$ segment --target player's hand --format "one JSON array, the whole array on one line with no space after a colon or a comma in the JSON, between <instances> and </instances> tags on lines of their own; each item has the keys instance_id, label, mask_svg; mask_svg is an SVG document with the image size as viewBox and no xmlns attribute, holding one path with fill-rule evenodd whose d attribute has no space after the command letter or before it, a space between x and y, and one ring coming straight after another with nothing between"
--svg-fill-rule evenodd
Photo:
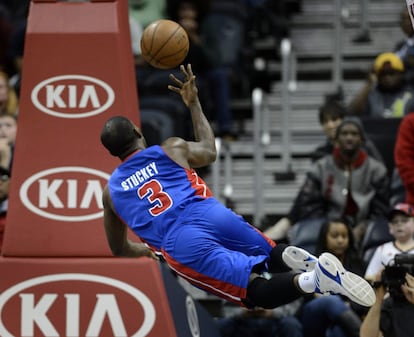
<instances>
[{"instance_id":1,"label":"player's hand","mask_svg":"<svg viewBox=\"0 0 414 337\"><path fill-rule=\"evenodd\" d=\"M188 106L194 103L198 100L198 90L195 81L195 76L192 71L191 64L188 64L186 68L184 65L180 65L180 70L184 76L184 82L180 80L172 74L168 77L173 81L175 85L168 85L168 89L181 95L183 102Z\"/></svg>"},{"instance_id":2,"label":"player's hand","mask_svg":"<svg viewBox=\"0 0 414 337\"><path fill-rule=\"evenodd\" d=\"M150 251L147 256L157 261L159 261L159 257L152 251L150 249Z\"/></svg>"}]
</instances>

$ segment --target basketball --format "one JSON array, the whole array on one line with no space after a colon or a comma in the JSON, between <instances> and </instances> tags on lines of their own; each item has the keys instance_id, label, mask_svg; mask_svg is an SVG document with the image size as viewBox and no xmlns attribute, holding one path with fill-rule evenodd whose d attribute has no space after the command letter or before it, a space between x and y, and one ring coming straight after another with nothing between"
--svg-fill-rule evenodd
<instances>
[{"instance_id":1,"label":"basketball","mask_svg":"<svg viewBox=\"0 0 414 337\"><path fill-rule=\"evenodd\" d=\"M188 53L189 47L189 41L188 36L184 28L174 21L165 19L160 19L148 25L143 32L141 40L141 50L144 60L154 67L161 69L168 69L176 67L182 63Z\"/></svg>"}]
</instances>

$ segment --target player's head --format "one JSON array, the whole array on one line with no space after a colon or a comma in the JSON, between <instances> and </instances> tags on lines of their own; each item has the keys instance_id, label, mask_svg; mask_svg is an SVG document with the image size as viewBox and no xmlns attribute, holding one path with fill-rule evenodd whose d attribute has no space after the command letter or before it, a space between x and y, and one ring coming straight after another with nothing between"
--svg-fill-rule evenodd
<instances>
[{"instance_id":1,"label":"player's head","mask_svg":"<svg viewBox=\"0 0 414 337\"><path fill-rule=\"evenodd\" d=\"M107 120L104 125L101 132L101 141L105 148L114 156L120 157L122 159L138 149L146 148L146 142L140 129L126 117L120 116L116 116Z\"/></svg>"}]
</instances>

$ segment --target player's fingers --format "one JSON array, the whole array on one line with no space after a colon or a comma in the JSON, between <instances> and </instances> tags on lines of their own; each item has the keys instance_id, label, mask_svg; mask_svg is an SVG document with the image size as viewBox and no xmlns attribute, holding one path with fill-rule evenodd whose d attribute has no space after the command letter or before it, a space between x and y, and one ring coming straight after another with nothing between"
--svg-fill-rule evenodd
<instances>
[{"instance_id":1,"label":"player's fingers","mask_svg":"<svg viewBox=\"0 0 414 337\"><path fill-rule=\"evenodd\" d=\"M172 74L169 75L169 76L171 80L175 82L175 83L181 87L183 86L183 82L177 78Z\"/></svg>"},{"instance_id":2,"label":"player's fingers","mask_svg":"<svg viewBox=\"0 0 414 337\"><path fill-rule=\"evenodd\" d=\"M189 80L190 84L193 85L195 84L195 79L197 78L193 75L192 75Z\"/></svg>"},{"instance_id":3,"label":"player's fingers","mask_svg":"<svg viewBox=\"0 0 414 337\"><path fill-rule=\"evenodd\" d=\"M193 77L194 75L193 73L191 64L188 64L187 67L188 76Z\"/></svg>"},{"instance_id":4,"label":"player's fingers","mask_svg":"<svg viewBox=\"0 0 414 337\"><path fill-rule=\"evenodd\" d=\"M175 87L171 85L168 85L168 89L174 92L179 93L180 93L180 88Z\"/></svg>"},{"instance_id":5,"label":"player's fingers","mask_svg":"<svg viewBox=\"0 0 414 337\"><path fill-rule=\"evenodd\" d=\"M180 68L181 71L187 80L189 77L189 76L186 69L184 65L181 65Z\"/></svg>"}]
</instances>

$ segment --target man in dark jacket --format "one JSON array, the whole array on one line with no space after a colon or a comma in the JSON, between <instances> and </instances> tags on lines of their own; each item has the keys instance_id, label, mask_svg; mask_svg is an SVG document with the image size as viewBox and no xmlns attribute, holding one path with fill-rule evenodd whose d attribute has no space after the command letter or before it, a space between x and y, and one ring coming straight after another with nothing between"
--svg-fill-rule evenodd
<instances>
[{"instance_id":1,"label":"man in dark jacket","mask_svg":"<svg viewBox=\"0 0 414 337\"><path fill-rule=\"evenodd\" d=\"M265 233L273 238L280 238L287 234L290 227L299 221L318 218L347 218L352 223L357 242L361 240L368 222L380 217L385 217L389 209L389 179L384 164L368 155L362 148L364 140L364 134L358 119L348 118L343 121L337 129L335 139L337 144L332 153L317 160L307 174L304 182L295 199L291 209L287 217L281 219L272 227L268 229Z\"/></svg>"}]
</instances>

